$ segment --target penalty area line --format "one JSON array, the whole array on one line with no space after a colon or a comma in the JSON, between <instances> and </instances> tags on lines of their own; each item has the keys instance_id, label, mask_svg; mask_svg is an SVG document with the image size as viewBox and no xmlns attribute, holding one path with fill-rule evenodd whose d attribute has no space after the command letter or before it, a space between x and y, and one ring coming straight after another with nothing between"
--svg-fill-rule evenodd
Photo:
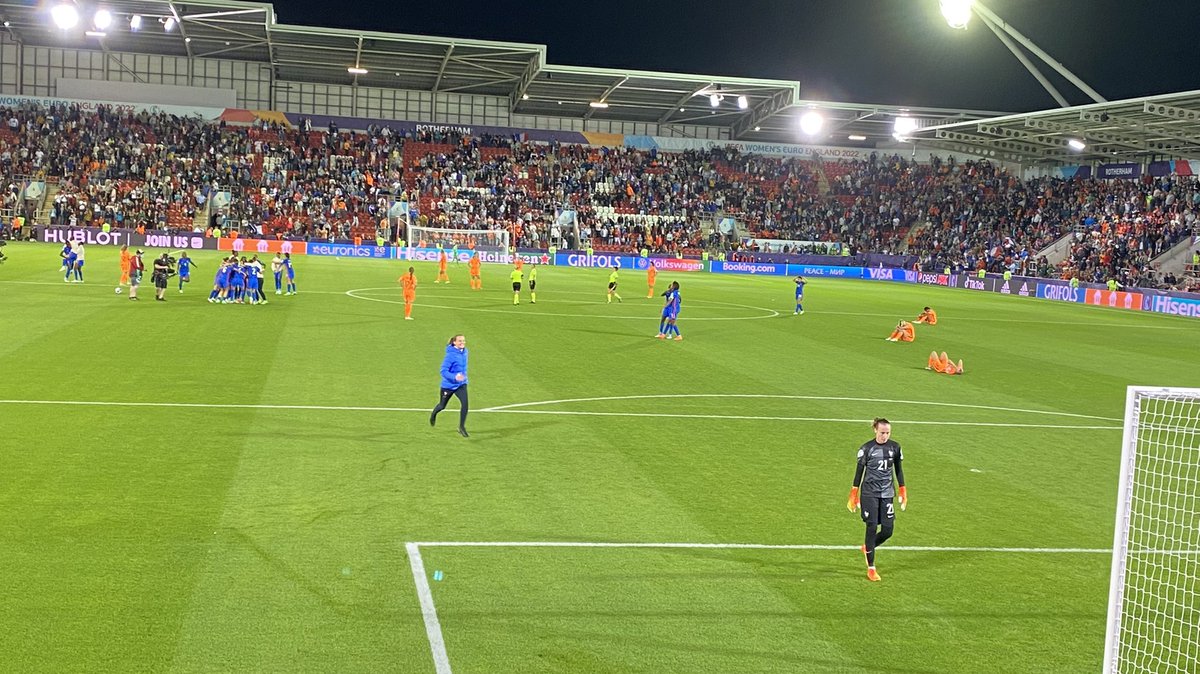
<instances>
[{"instance_id":1,"label":"penalty area line","mask_svg":"<svg viewBox=\"0 0 1200 674\"><path fill-rule=\"evenodd\" d=\"M605 548L694 549L727 549L817 551L860 551L860 545L721 543L654 542L600 542L578 541L427 541L407 543L406 546L431 547L524 548ZM889 546L885 549L889 551L923 552L1000 553L1037 554L1111 554L1112 550L1108 548L1005 547L935 546ZM1182 551L1174 554L1189 554Z\"/></svg>"},{"instance_id":2,"label":"penalty area line","mask_svg":"<svg viewBox=\"0 0 1200 674\"><path fill-rule=\"evenodd\" d=\"M451 669L442 632L419 548L420 544L411 542L405 544L411 567L428 639L437 674L451 674Z\"/></svg>"}]
</instances>

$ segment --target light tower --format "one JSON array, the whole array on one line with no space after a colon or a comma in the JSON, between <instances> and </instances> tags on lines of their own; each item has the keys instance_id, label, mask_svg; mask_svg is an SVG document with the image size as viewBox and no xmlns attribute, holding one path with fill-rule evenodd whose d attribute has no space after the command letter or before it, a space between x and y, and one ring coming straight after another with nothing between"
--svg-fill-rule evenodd
<instances>
[{"instance_id":1,"label":"light tower","mask_svg":"<svg viewBox=\"0 0 1200 674\"><path fill-rule=\"evenodd\" d=\"M977 16L1001 41L1062 107L1070 107L1070 104L1029 58L1017 45L1019 44L1057 72L1097 103L1108 102L1100 94L1018 31L977 0L939 0L942 14L951 28L966 30L973 14Z\"/></svg>"}]
</instances>

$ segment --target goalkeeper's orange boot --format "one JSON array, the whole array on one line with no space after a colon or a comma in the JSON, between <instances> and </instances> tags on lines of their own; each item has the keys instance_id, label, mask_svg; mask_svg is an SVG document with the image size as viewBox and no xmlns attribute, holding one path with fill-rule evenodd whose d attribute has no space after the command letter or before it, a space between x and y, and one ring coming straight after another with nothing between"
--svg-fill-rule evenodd
<instances>
[{"instance_id":1,"label":"goalkeeper's orange boot","mask_svg":"<svg viewBox=\"0 0 1200 674\"><path fill-rule=\"evenodd\" d=\"M880 582L881 578L877 571L874 567L869 567L867 573L867 577L869 581L876 582Z\"/></svg>"}]
</instances>

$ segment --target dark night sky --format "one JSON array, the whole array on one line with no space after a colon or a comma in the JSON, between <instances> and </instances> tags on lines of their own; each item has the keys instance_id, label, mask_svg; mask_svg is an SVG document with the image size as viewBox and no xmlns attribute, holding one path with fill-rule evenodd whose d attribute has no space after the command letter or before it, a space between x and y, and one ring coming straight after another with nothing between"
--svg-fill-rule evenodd
<instances>
[{"instance_id":1,"label":"dark night sky","mask_svg":"<svg viewBox=\"0 0 1200 674\"><path fill-rule=\"evenodd\" d=\"M967 31L950 30L940 16L937 0L697 0L686 2L623 0L548 3L493 0L394 1L277 0L274 7L280 23L545 44L550 64L588 66L798 80L805 99L1021 112L1058 107L1051 97L976 17ZM1197 54L1200 2L1188 0L987 0L987 6L1109 100L1200 89L1200 58ZM1092 101L1040 62L1039 66L1074 105Z\"/></svg>"}]
</instances>

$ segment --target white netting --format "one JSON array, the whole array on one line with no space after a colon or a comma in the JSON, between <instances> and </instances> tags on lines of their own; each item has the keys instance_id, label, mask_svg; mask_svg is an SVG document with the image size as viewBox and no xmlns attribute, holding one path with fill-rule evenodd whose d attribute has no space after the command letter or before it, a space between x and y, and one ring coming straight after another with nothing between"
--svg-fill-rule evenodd
<instances>
[{"instance_id":1,"label":"white netting","mask_svg":"<svg viewBox=\"0 0 1200 674\"><path fill-rule=\"evenodd\" d=\"M473 240L475 247L505 251L509 250L510 232L506 229L461 229L424 227L417 225L409 225L407 235L407 245L419 247L442 247L449 250L456 245L464 252Z\"/></svg>"},{"instance_id":2,"label":"white netting","mask_svg":"<svg viewBox=\"0 0 1200 674\"><path fill-rule=\"evenodd\" d=\"M1125 462L1117 520L1106 670L1111 672L1200 673L1200 389L1135 390L1127 414Z\"/></svg>"}]
</instances>

